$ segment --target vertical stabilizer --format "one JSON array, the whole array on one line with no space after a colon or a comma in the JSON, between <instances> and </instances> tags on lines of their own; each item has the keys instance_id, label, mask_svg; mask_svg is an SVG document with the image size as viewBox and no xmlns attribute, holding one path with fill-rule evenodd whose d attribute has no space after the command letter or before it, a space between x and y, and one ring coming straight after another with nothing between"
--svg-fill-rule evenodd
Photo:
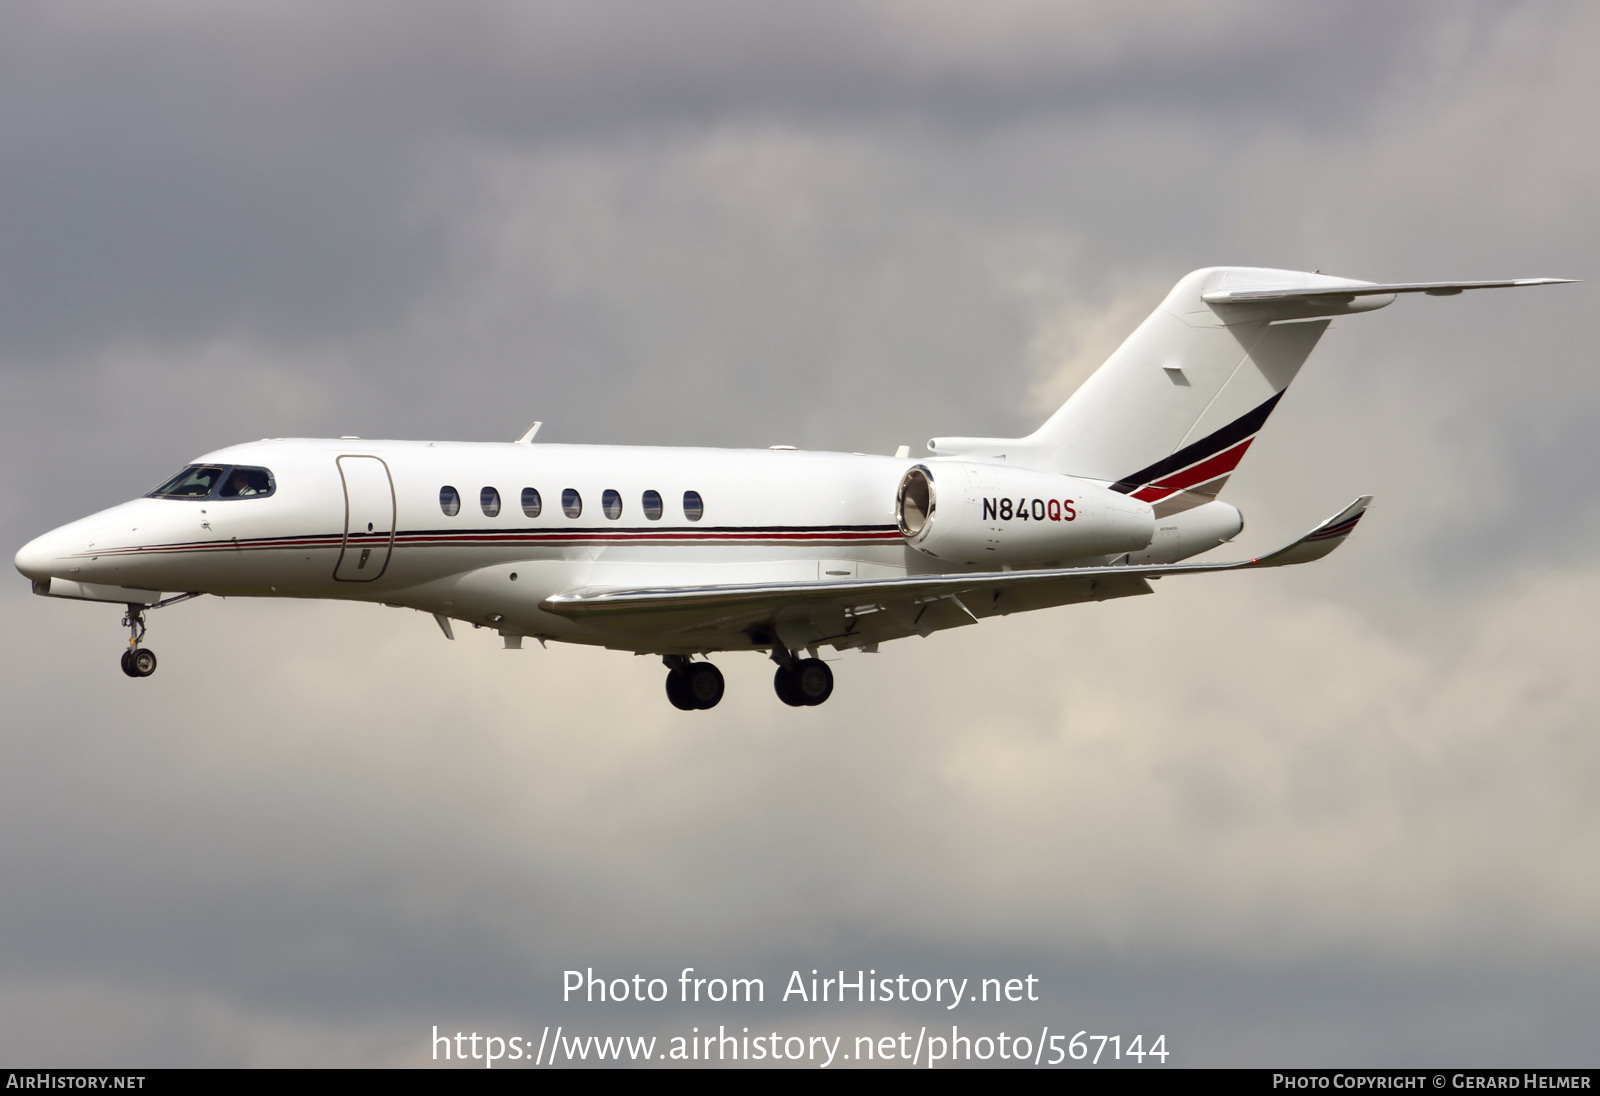
<instances>
[{"instance_id":1,"label":"vertical stabilizer","mask_svg":"<svg viewBox=\"0 0 1600 1096\"><path fill-rule=\"evenodd\" d=\"M1211 305L1201 295L1237 285L1337 283L1344 281L1303 272L1214 267L1185 276L1161 304L1045 424L1024 440L1019 458L1031 464L1110 483L1168 514L1214 500L1328 326L1327 312L1292 301L1278 307ZM1353 311L1350 306L1381 307L1389 298L1329 303L1331 312Z\"/></svg>"},{"instance_id":2,"label":"vertical stabilizer","mask_svg":"<svg viewBox=\"0 0 1600 1096\"><path fill-rule=\"evenodd\" d=\"M1399 294L1454 295L1466 290L1558 284L1567 279L1541 278L1492 281L1373 283L1302 271L1216 266L1189 273L1096 372L1035 433L1019 439L935 438L927 444L936 455L998 461L1097 480L1153 505L1159 517L1213 501L1334 317L1385 307Z\"/></svg>"},{"instance_id":3,"label":"vertical stabilizer","mask_svg":"<svg viewBox=\"0 0 1600 1096\"><path fill-rule=\"evenodd\" d=\"M966 452L1033 467L1101 481L1153 505L1162 516L1204 504L1216 497L1334 316L1385 306L1394 298L1374 295L1215 302L1204 297L1245 287L1327 291L1370 284L1298 271L1220 267L1189 273L1093 375L1034 433L1018 440L937 438L930 444L941 456Z\"/></svg>"}]
</instances>

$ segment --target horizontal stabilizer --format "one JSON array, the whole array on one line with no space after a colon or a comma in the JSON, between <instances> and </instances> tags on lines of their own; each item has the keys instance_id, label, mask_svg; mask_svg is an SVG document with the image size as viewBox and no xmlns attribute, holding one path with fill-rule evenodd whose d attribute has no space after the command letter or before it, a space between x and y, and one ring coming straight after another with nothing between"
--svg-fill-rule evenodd
<instances>
[{"instance_id":1,"label":"horizontal stabilizer","mask_svg":"<svg viewBox=\"0 0 1600 1096\"><path fill-rule=\"evenodd\" d=\"M695 616L705 623L770 619L782 610L805 606L913 603L919 605L945 598L994 599L1004 594L1058 586L1082 585L1091 600L1148 592L1143 580L1169 576L1305 563L1322 558L1339 545L1363 516L1372 498L1365 495L1299 539L1264 556L1247 560L1213 563L1108 566L977 572L824 582L793 581L726 585L623 587L585 587L551 595L542 601L539 608L561 616L593 623L635 621L643 614L668 613L684 614L683 628L694 627Z\"/></svg>"},{"instance_id":2,"label":"horizontal stabilizer","mask_svg":"<svg viewBox=\"0 0 1600 1096\"><path fill-rule=\"evenodd\" d=\"M1420 293L1439 296L1455 295L1465 290L1567 284L1575 279L1551 278L1530 278L1524 279L1477 281L1385 283L1372 283L1350 280L1334 284L1251 288L1247 286L1204 292L1201 299L1208 304L1226 304L1233 305L1297 301L1333 301L1371 296L1389 296L1405 293Z\"/></svg>"}]
</instances>

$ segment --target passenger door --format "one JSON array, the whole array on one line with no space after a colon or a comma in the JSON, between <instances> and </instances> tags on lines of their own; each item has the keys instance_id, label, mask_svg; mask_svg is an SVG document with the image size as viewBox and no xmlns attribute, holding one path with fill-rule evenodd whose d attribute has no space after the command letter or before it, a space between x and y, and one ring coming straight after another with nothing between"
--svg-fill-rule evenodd
<instances>
[{"instance_id":1,"label":"passenger door","mask_svg":"<svg viewBox=\"0 0 1600 1096\"><path fill-rule=\"evenodd\" d=\"M396 504L392 479L384 461L374 456L343 455L337 458L345 495L345 533L341 553L333 576L338 581L371 581L382 575L388 563L395 532Z\"/></svg>"}]
</instances>

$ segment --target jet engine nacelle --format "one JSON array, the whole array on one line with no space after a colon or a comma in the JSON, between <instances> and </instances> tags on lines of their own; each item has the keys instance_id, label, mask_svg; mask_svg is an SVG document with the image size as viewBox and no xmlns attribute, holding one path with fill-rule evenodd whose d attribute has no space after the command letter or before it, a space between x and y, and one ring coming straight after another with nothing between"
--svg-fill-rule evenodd
<instances>
[{"instance_id":1,"label":"jet engine nacelle","mask_svg":"<svg viewBox=\"0 0 1600 1096\"><path fill-rule=\"evenodd\" d=\"M1150 545L1156 528L1151 505L1087 481L1052 473L987 464L937 460L911 467L901 480L895 501L899 530L910 547L948 563L988 565L1015 564L1049 565L1141 550Z\"/></svg>"},{"instance_id":2,"label":"jet engine nacelle","mask_svg":"<svg viewBox=\"0 0 1600 1096\"><path fill-rule=\"evenodd\" d=\"M1227 503L1214 500L1208 503L1159 519L1152 542L1145 551L1132 553L1126 563L1133 565L1158 565L1176 562L1207 551L1231 540L1243 530L1244 522L1240 510Z\"/></svg>"}]
</instances>

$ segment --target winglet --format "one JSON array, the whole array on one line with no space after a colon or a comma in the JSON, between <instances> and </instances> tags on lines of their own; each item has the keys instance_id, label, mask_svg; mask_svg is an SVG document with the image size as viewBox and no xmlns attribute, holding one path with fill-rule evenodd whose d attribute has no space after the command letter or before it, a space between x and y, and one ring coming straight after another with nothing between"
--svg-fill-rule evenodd
<instances>
[{"instance_id":1,"label":"winglet","mask_svg":"<svg viewBox=\"0 0 1600 1096\"><path fill-rule=\"evenodd\" d=\"M1258 567L1290 565L1315 561L1331 553L1354 529L1364 515L1372 500L1371 495L1360 497L1340 512L1329 518L1295 542L1250 562L1247 566Z\"/></svg>"}]
</instances>

